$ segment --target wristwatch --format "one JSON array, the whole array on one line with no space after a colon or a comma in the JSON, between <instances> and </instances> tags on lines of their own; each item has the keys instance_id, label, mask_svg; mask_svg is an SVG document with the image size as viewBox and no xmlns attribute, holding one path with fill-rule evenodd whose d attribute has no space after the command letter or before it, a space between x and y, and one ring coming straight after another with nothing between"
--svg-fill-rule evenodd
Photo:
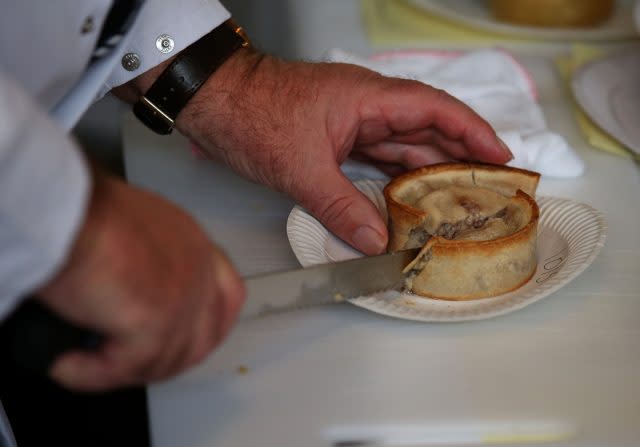
<instances>
[{"instance_id":1,"label":"wristwatch","mask_svg":"<svg viewBox=\"0 0 640 447\"><path fill-rule=\"evenodd\" d=\"M179 53L174 60L160 75L146 92L133 107L133 112L145 125L158 134L166 135L171 133L174 127L175 119L188 102L211 75L217 69L239 48L250 46L250 42L242 28L238 26L230 19Z\"/></svg>"}]
</instances>

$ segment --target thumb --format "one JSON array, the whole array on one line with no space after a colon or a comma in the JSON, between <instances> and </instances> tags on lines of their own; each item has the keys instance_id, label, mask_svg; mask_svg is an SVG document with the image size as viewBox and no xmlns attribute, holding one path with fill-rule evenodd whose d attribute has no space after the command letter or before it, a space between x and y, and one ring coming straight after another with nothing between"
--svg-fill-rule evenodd
<instances>
[{"instance_id":1,"label":"thumb","mask_svg":"<svg viewBox=\"0 0 640 447\"><path fill-rule=\"evenodd\" d=\"M368 255L380 254L385 250L388 238L386 225L374 204L347 179L337 165L315 167L307 178L303 189L294 197L330 231L349 244Z\"/></svg>"},{"instance_id":2,"label":"thumb","mask_svg":"<svg viewBox=\"0 0 640 447\"><path fill-rule=\"evenodd\" d=\"M49 372L50 377L63 386L76 391L92 392L109 390L115 386L121 386L127 384L125 381L125 375L118 371L114 367L114 363L110 356L106 355L104 347L101 351L94 353L79 351L75 351L64 353L55 360Z\"/></svg>"}]
</instances>

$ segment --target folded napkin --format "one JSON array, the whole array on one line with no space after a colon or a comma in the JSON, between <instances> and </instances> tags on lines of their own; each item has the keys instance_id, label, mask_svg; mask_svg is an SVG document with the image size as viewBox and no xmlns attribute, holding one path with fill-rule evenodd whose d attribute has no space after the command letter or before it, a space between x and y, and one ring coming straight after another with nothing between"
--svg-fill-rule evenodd
<instances>
[{"instance_id":1,"label":"folded napkin","mask_svg":"<svg viewBox=\"0 0 640 447\"><path fill-rule=\"evenodd\" d=\"M536 171L546 176L561 177L575 177L584 173L584 163L563 137L548 130L541 109L536 101L536 87L530 75L510 54L502 50L482 50L469 52L431 51L407 51L383 53L370 58L363 58L338 49L330 51L327 56L328 61L352 63L363 66L386 75L417 80L444 90L466 103L492 125L500 138L509 146L515 157L508 165Z\"/></svg>"}]
</instances>

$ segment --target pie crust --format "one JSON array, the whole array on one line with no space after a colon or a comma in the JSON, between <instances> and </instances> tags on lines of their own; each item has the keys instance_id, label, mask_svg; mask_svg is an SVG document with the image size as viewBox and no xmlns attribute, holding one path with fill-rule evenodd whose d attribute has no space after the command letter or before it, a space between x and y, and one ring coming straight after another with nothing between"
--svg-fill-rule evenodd
<instances>
[{"instance_id":1,"label":"pie crust","mask_svg":"<svg viewBox=\"0 0 640 447\"><path fill-rule=\"evenodd\" d=\"M406 288L414 293L427 297L450 300L469 300L498 295L515 289L526 283L536 270L536 241L539 210L534 197L540 175L534 172L501 166L464 163L443 163L417 169L392 180L383 190L389 216L389 252L422 246L420 253L405 269Z\"/></svg>"}]
</instances>

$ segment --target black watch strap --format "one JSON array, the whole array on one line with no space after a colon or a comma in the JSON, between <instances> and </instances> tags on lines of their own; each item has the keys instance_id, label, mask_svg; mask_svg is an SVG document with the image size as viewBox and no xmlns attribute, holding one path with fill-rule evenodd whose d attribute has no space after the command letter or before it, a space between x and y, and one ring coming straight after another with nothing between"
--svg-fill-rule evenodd
<instances>
[{"instance_id":1,"label":"black watch strap","mask_svg":"<svg viewBox=\"0 0 640 447\"><path fill-rule=\"evenodd\" d=\"M133 112L147 127L160 134L169 134L173 130L175 119L188 102L216 69L218 69L238 48L250 46L249 41L241 28L236 25L232 20L228 20L179 53L174 60L163 72L148 90L133 107Z\"/></svg>"}]
</instances>

